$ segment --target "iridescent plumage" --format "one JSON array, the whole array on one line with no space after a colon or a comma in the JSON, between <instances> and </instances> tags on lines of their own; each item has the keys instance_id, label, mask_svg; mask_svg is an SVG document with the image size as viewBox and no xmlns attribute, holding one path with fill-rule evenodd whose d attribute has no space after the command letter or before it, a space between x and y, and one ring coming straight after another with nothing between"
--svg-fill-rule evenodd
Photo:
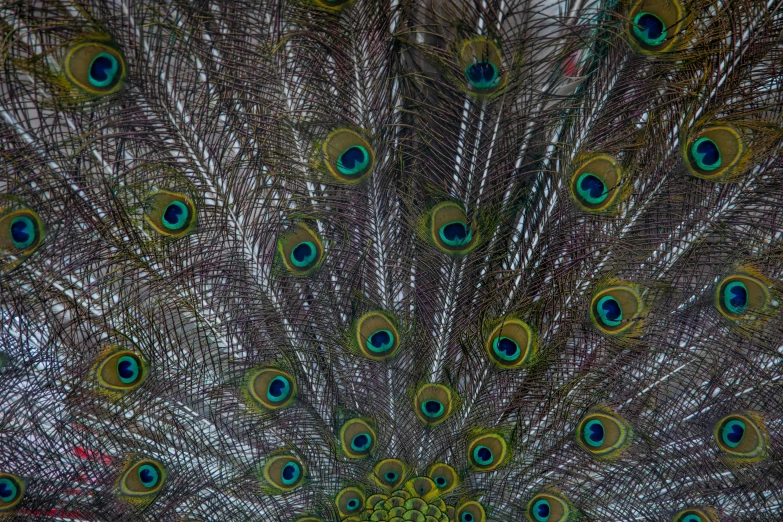
<instances>
[{"instance_id":1,"label":"iridescent plumage","mask_svg":"<svg viewBox=\"0 0 783 522\"><path fill-rule=\"evenodd\" d=\"M783 511L783 317L780 310L783 247L783 4L776 0L585 0L239 0L210 2L102 0L0 1L0 139L0 398L0 517L24 520L389 522L772 521Z\"/></svg>"}]
</instances>

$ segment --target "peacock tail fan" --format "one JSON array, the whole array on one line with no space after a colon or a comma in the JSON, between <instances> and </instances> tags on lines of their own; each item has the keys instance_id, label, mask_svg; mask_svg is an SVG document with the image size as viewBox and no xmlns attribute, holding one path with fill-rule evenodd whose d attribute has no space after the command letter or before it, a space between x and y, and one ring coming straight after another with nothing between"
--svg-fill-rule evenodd
<instances>
[{"instance_id":1,"label":"peacock tail fan","mask_svg":"<svg viewBox=\"0 0 783 522\"><path fill-rule=\"evenodd\" d=\"M680 522L773 521L783 512L783 204L783 4L775 0L502 0L218 0L213 2L101 0L0 0L0 513L2 520L154 521L433 522L670 520Z\"/></svg>"}]
</instances>

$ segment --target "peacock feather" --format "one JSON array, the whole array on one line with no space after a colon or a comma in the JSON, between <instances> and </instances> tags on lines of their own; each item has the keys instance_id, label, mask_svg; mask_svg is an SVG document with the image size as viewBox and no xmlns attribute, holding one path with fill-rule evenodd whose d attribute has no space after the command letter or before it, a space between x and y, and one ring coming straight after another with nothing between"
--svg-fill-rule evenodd
<instances>
[{"instance_id":1,"label":"peacock feather","mask_svg":"<svg viewBox=\"0 0 783 522\"><path fill-rule=\"evenodd\" d=\"M0 520L358 522L775 521L783 518L783 7L779 0L0 0Z\"/></svg>"}]
</instances>

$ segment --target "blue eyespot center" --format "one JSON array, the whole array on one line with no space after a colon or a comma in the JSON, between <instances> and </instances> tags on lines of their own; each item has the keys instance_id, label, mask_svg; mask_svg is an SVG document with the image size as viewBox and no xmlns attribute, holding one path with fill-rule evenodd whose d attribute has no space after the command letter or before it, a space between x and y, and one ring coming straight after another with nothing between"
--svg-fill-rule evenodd
<instances>
[{"instance_id":1,"label":"blue eyespot center","mask_svg":"<svg viewBox=\"0 0 783 522\"><path fill-rule=\"evenodd\" d=\"M536 521L541 522L547 522L550 516L551 510L550 505L548 501L544 499L540 499L535 502L533 506L533 514Z\"/></svg>"},{"instance_id":2,"label":"blue eyespot center","mask_svg":"<svg viewBox=\"0 0 783 522\"><path fill-rule=\"evenodd\" d=\"M496 337L493 342L493 350L496 356L504 361L513 361L517 359L521 352L518 344L513 339L506 337Z\"/></svg>"},{"instance_id":3,"label":"blue eyespot center","mask_svg":"<svg viewBox=\"0 0 783 522\"><path fill-rule=\"evenodd\" d=\"M14 500L17 496L19 491L17 485L11 480L7 478L2 478L0 481L0 498L5 502L10 502Z\"/></svg>"},{"instance_id":4,"label":"blue eyespot center","mask_svg":"<svg viewBox=\"0 0 783 522\"><path fill-rule=\"evenodd\" d=\"M385 474L385 477L386 481L392 483L396 481L398 477L398 473L390 471Z\"/></svg>"},{"instance_id":5,"label":"blue eyespot center","mask_svg":"<svg viewBox=\"0 0 783 522\"><path fill-rule=\"evenodd\" d=\"M610 327L615 327L621 324L623 316L620 304L614 297L608 296L604 296L597 302L597 311L601 322Z\"/></svg>"},{"instance_id":6,"label":"blue eyespot center","mask_svg":"<svg viewBox=\"0 0 783 522\"><path fill-rule=\"evenodd\" d=\"M427 400L422 403L421 408L422 412L428 417L433 418L440 416L444 410L443 404L439 401L435 400Z\"/></svg>"},{"instance_id":7,"label":"blue eyespot center","mask_svg":"<svg viewBox=\"0 0 783 522\"><path fill-rule=\"evenodd\" d=\"M492 451L488 447L479 445L475 448L473 452L473 456L475 461L480 465L489 465L493 463L494 457Z\"/></svg>"},{"instance_id":8,"label":"blue eyespot center","mask_svg":"<svg viewBox=\"0 0 783 522\"><path fill-rule=\"evenodd\" d=\"M109 86L114 81L119 69L119 64L117 59L109 53L103 52L96 56L91 63L89 70L89 81L91 85L101 88Z\"/></svg>"},{"instance_id":9,"label":"blue eyespot center","mask_svg":"<svg viewBox=\"0 0 783 522\"><path fill-rule=\"evenodd\" d=\"M746 285L743 283L738 281L734 281L727 284L724 291L724 304L728 311L734 314L741 314L747 309L748 303L748 291Z\"/></svg>"},{"instance_id":10,"label":"blue eyespot center","mask_svg":"<svg viewBox=\"0 0 783 522\"><path fill-rule=\"evenodd\" d=\"M691 149L691 153L698 167L703 170L707 171L711 171L720 167L722 162L720 150L715 142L708 138L699 138L693 145Z\"/></svg>"},{"instance_id":11,"label":"blue eyespot center","mask_svg":"<svg viewBox=\"0 0 783 522\"><path fill-rule=\"evenodd\" d=\"M585 424L583 435L586 443L593 447L599 447L604 443L605 437L605 428L600 420L591 420Z\"/></svg>"},{"instance_id":12,"label":"blue eyespot center","mask_svg":"<svg viewBox=\"0 0 783 522\"><path fill-rule=\"evenodd\" d=\"M662 19L652 13L646 12L640 12L634 17L633 24L634 22L633 31L634 35L646 45L655 46L662 44L665 40L667 36L666 26Z\"/></svg>"},{"instance_id":13,"label":"blue eyespot center","mask_svg":"<svg viewBox=\"0 0 783 522\"><path fill-rule=\"evenodd\" d=\"M120 381L126 384L130 384L138 380L140 376L139 365L137 360L130 356L123 356L118 359L117 366L117 370Z\"/></svg>"},{"instance_id":14,"label":"blue eyespot center","mask_svg":"<svg viewBox=\"0 0 783 522\"><path fill-rule=\"evenodd\" d=\"M291 387L288 379L281 376L277 376L269 383L267 395L268 399L274 402L279 402L285 399L289 394Z\"/></svg>"},{"instance_id":15,"label":"blue eyespot center","mask_svg":"<svg viewBox=\"0 0 783 522\"><path fill-rule=\"evenodd\" d=\"M687 515L681 519L680 518L681 522L702 522L702 518L700 516L693 514L689 514Z\"/></svg>"},{"instance_id":16,"label":"blue eyespot center","mask_svg":"<svg viewBox=\"0 0 783 522\"><path fill-rule=\"evenodd\" d=\"M467 67L464 72L466 77L473 87L480 89L488 89L496 86L500 81L500 76L497 67L492 63L488 61L480 61L472 64Z\"/></svg>"},{"instance_id":17,"label":"blue eyespot center","mask_svg":"<svg viewBox=\"0 0 783 522\"><path fill-rule=\"evenodd\" d=\"M434 481L436 485L438 488L442 488L446 486L447 485L447 481L445 477L441 476L437 476Z\"/></svg>"},{"instance_id":18,"label":"blue eyespot center","mask_svg":"<svg viewBox=\"0 0 783 522\"><path fill-rule=\"evenodd\" d=\"M301 268L310 265L315 260L317 251L313 242L306 241L298 243L291 252L291 260L294 265Z\"/></svg>"},{"instance_id":19,"label":"blue eyespot center","mask_svg":"<svg viewBox=\"0 0 783 522\"><path fill-rule=\"evenodd\" d=\"M372 437L367 433L360 433L353 438L351 442L351 448L355 451L364 451L368 450L371 445L372 441Z\"/></svg>"},{"instance_id":20,"label":"blue eyespot center","mask_svg":"<svg viewBox=\"0 0 783 522\"><path fill-rule=\"evenodd\" d=\"M153 465L146 464L139 467L138 474L139 479L143 485L147 488L151 488L155 487L158 483L160 478L159 472Z\"/></svg>"},{"instance_id":21,"label":"blue eyespot center","mask_svg":"<svg viewBox=\"0 0 783 522\"><path fill-rule=\"evenodd\" d=\"M354 498L352 498L346 503L346 507L349 511L353 511L357 509L358 508L360 503L358 499Z\"/></svg>"},{"instance_id":22,"label":"blue eyespot center","mask_svg":"<svg viewBox=\"0 0 783 522\"><path fill-rule=\"evenodd\" d=\"M722 438L724 443L731 448L736 448L741 442L743 440L746 429L745 423L738 420L730 420L729 422L725 423L721 431Z\"/></svg>"},{"instance_id":23,"label":"blue eyespot center","mask_svg":"<svg viewBox=\"0 0 783 522\"><path fill-rule=\"evenodd\" d=\"M20 216L13 219L10 226L11 239L15 247L22 249L30 246L35 240L36 235L35 230L35 224L31 218L24 216Z\"/></svg>"},{"instance_id":24,"label":"blue eyespot center","mask_svg":"<svg viewBox=\"0 0 783 522\"><path fill-rule=\"evenodd\" d=\"M600 204L608 198L609 194L605 183L598 177L590 173L582 173L577 180L577 192L580 197L589 204Z\"/></svg>"},{"instance_id":25,"label":"blue eyespot center","mask_svg":"<svg viewBox=\"0 0 783 522\"><path fill-rule=\"evenodd\" d=\"M189 218L189 209L185 204L179 201L173 201L167 205L167 206L163 213L162 220L163 225L168 229L176 231L186 226Z\"/></svg>"},{"instance_id":26,"label":"blue eyespot center","mask_svg":"<svg viewBox=\"0 0 783 522\"><path fill-rule=\"evenodd\" d=\"M283 484L287 486L295 483L299 478L301 474L301 470L299 465L295 462L288 462L283 468L281 475Z\"/></svg>"},{"instance_id":27,"label":"blue eyespot center","mask_svg":"<svg viewBox=\"0 0 783 522\"><path fill-rule=\"evenodd\" d=\"M461 516L461 522L472 522L474 521L474 517L471 513L467 512L463 512Z\"/></svg>"},{"instance_id":28,"label":"blue eyespot center","mask_svg":"<svg viewBox=\"0 0 783 522\"><path fill-rule=\"evenodd\" d=\"M367 344L369 350L376 353L384 352L390 349L394 344L394 336L392 332L388 330L378 330L369 337Z\"/></svg>"},{"instance_id":29,"label":"blue eyespot center","mask_svg":"<svg viewBox=\"0 0 783 522\"><path fill-rule=\"evenodd\" d=\"M361 146L351 146L341 154L337 161L337 167L340 172L346 175L355 175L365 169L368 165L370 160L370 156L366 148Z\"/></svg>"},{"instance_id":30,"label":"blue eyespot center","mask_svg":"<svg viewBox=\"0 0 783 522\"><path fill-rule=\"evenodd\" d=\"M472 230L469 229L466 223L457 221L446 224L441 227L439 232L441 240L448 246L456 247L465 245L471 241L472 237Z\"/></svg>"}]
</instances>

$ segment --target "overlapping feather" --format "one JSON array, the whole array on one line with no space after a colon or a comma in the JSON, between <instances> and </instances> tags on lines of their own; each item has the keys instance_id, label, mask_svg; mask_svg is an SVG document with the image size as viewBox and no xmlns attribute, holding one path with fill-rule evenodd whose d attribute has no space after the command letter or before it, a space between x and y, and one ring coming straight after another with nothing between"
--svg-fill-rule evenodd
<instances>
[{"instance_id":1,"label":"overlapping feather","mask_svg":"<svg viewBox=\"0 0 783 522\"><path fill-rule=\"evenodd\" d=\"M3 66L0 95L3 174L0 189L39 214L47 235L33 254L0 276L3 421L0 470L25 480L24 500L14 511L22 517L88 520L293 520L304 515L337 520L336 495L346 487L378 488L371 476L378 460L399 459L417 477L441 461L455 468L460 484L445 499L480 501L489 520L523 519L535 494L554 490L589 520L665 520L692 506L709 506L727 520L770 520L781 510L781 321L777 299L783 267L780 254L781 12L777 2L684 3L689 19L676 47L664 53L641 53L629 44L629 4L609 2L425 2L353 0L337 6L303 0L294 2L121 2L1 4ZM63 81L63 57L76 40L111 37L128 65L122 88L106 96L85 96ZM706 122L727 122L748 132L744 168L717 182L691 176L683 152L691 131ZM603 212L589 212L574 203L569 176L590 153L612 156L623 172L622 196ZM730 413L756 411L769 436L763 458L747 464L722 458L712 434L716 423ZM770 284L770 305L752 320L734 321L717 310L715 293L723 277L749 270ZM150 366L142 386L119 396L100 392L90 372L110 344L138 352ZM594 294L619 282L637 288L644 306L633 327L614 335L595 327L589 316ZM356 184L330 174L322 144L341 128L364 139L374 153L373 169ZM486 336L505 318L524 321L536 336L536 355L519 368L501 369L488 357ZM623 451L599 460L576 441L581 418L597 409L621 417L633 433ZM162 191L186 195L195 205L197 225L183 237L168 237L144 221L150 195ZM472 91L459 64L465 41L497 46L506 84L486 95ZM431 210L444 203L461 206L476 243L462 256L438 248L427 225ZM296 398L282 409L266 412L241 391L257 368L280 368L296 381ZM354 344L356 321L371 311L390 316L401 345L389 360L370 360ZM295 274L278 258L280 238L304 225L323 242L324 260L313 270ZM166 482L154 498L129 503L118 491L121 474L142 457L164 465ZM414 411L416 391L426 384L443 385L454 393L453 411L439 424L428 427ZM369 419L378 438L369 459L353 459L341 446L341 427L354 418ZM299 459L307 473L300 486L281 494L263 474L265 462L283 453ZM501 465L486 472L470 465L470 445L486 433L502 437L509 449Z\"/></svg>"}]
</instances>

